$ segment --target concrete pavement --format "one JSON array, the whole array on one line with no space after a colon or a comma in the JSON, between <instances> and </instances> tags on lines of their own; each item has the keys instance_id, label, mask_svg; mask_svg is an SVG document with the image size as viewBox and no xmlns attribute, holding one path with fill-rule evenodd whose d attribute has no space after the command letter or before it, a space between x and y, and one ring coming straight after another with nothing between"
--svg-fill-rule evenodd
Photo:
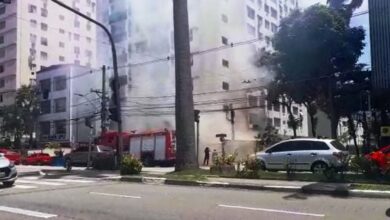
<instances>
[{"instance_id":1,"label":"concrete pavement","mask_svg":"<svg viewBox=\"0 0 390 220\"><path fill-rule=\"evenodd\" d=\"M98 180L88 183L76 183L71 186L66 185L48 186L42 185L38 188L31 189L3 188L0 194L0 218L13 220L36 219L92 219L96 220L117 219L220 219L226 220L233 219L336 219L386 219L385 212L390 206L386 200L354 198L337 198L315 195L307 195L292 193L282 193L259 191L236 190L216 188L188 187L159 185L155 186ZM70 184L72 177L67 176L68 181L62 182L58 179L31 180L34 181L52 182Z\"/></svg>"}]
</instances>

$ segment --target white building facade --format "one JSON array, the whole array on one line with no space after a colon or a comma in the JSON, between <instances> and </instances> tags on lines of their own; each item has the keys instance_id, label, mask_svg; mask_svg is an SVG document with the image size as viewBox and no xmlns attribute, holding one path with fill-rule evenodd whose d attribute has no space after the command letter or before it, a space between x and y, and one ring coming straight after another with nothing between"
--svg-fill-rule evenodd
<instances>
[{"instance_id":1,"label":"white building facade","mask_svg":"<svg viewBox=\"0 0 390 220\"><path fill-rule=\"evenodd\" d=\"M188 0L192 60L192 69L195 108L200 110L200 143L201 149L206 146L220 146L219 139L214 136L224 132L230 140L254 141L256 135L264 129L267 124L276 127L281 135L290 136L294 133L287 125L288 115L283 107L269 105L265 100L266 93L263 88L272 79L272 75L264 68L260 68L255 65L257 56L264 50L272 50L272 36L277 30L280 20L298 7L297 0L242 0L238 1L216 0ZM175 103L174 50L172 4L171 0L152 1L122 0L113 0L105 6L97 4L103 20L108 21L117 44L120 72L126 82L122 87L124 124L124 130L169 129L175 129L174 110ZM302 117L302 125L297 132L297 136L308 136L307 116L306 109L302 106L293 104L293 116ZM234 112L234 124L231 120L232 108ZM103 14L109 13L108 17Z\"/></svg>"},{"instance_id":2,"label":"white building facade","mask_svg":"<svg viewBox=\"0 0 390 220\"><path fill-rule=\"evenodd\" d=\"M35 78L35 73L40 70L51 65L73 63L93 67L97 67L96 56L96 26L86 21L49 0L37 0L33 1L17 0L12 0L10 4L6 4L0 3L0 104L5 105L12 104L14 100L15 90L22 85L30 83L30 80ZM96 18L96 0L64 0L63 2L68 5L93 18Z\"/></svg>"},{"instance_id":3,"label":"white building facade","mask_svg":"<svg viewBox=\"0 0 390 220\"><path fill-rule=\"evenodd\" d=\"M88 143L90 136L90 128L85 125L86 118L91 117L91 124L94 128L93 133L94 136L100 132L100 97L90 90L101 89L101 78L93 71L89 67L85 67L76 65L53 65L37 73L37 81L41 96L41 114L39 118L39 127L37 137L41 145L48 142L58 142L66 146L73 146L74 143Z\"/></svg>"}]
</instances>

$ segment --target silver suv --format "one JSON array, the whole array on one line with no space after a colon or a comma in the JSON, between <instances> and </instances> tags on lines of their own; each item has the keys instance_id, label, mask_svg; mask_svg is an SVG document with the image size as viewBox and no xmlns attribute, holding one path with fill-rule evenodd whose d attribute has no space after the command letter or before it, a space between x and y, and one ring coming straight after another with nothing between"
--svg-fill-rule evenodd
<instances>
[{"instance_id":1,"label":"silver suv","mask_svg":"<svg viewBox=\"0 0 390 220\"><path fill-rule=\"evenodd\" d=\"M311 139L293 139L280 142L263 151L256 154L256 158L260 160L264 169L269 170L288 170L286 169L305 171L311 171L314 173L321 173L331 167L338 169L344 167L348 156L348 153L343 145L335 140L325 139Z\"/></svg>"}]
</instances>

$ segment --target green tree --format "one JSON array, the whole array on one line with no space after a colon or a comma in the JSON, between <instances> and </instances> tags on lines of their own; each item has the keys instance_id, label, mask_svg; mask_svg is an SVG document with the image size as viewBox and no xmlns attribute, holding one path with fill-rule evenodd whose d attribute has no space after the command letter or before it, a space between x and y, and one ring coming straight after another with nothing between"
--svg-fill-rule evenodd
<instances>
[{"instance_id":1,"label":"green tree","mask_svg":"<svg viewBox=\"0 0 390 220\"><path fill-rule=\"evenodd\" d=\"M362 53L364 42L365 33L362 27L356 27L350 28L346 19L335 10L322 5L315 5L303 11L295 11L288 17L281 22L280 29L276 34L274 40L274 45L276 52L269 54L265 53L259 60L259 64L268 66L275 74L275 81L284 85L282 91L295 102L305 104L306 106L313 105L326 112L331 119L332 123L332 136L334 139L337 135L337 123L340 116L335 114L332 110L333 102L333 93L329 92L333 87L334 74L348 72L355 68L357 62Z\"/></svg>"},{"instance_id":2,"label":"green tree","mask_svg":"<svg viewBox=\"0 0 390 220\"><path fill-rule=\"evenodd\" d=\"M36 129L36 122L40 112L39 103L39 97L35 86L27 85L23 85L17 92L14 104L8 106L2 107L3 125L3 130L9 134L13 135L15 138L15 146L19 147L21 143L20 142L23 135L29 135L29 144L32 144L33 140L33 134Z\"/></svg>"},{"instance_id":3,"label":"green tree","mask_svg":"<svg viewBox=\"0 0 390 220\"><path fill-rule=\"evenodd\" d=\"M340 11L345 18L348 22L349 25L349 23L354 11L359 8L363 4L363 0L327 0L327 2L330 8Z\"/></svg>"}]
</instances>

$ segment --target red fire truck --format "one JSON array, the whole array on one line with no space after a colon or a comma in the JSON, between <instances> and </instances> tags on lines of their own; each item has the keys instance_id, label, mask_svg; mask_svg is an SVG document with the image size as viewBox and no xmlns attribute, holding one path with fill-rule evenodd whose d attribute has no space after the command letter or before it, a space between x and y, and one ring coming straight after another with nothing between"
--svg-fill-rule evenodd
<instances>
[{"instance_id":1,"label":"red fire truck","mask_svg":"<svg viewBox=\"0 0 390 220\"><path fill-rule=\"evenodd\" d=\"M122 132L123 142L123 153L129 153L140 159L144 164L145 166L160 165L172 166L175 162L175 157L176 147L175 132L167 129L162 130L153 130L142 132L136 133ZM113 147L115 150L118 134L118 132L110 131L106 132L100 137L99 144Z\"/></svg>"}]
</instances>

